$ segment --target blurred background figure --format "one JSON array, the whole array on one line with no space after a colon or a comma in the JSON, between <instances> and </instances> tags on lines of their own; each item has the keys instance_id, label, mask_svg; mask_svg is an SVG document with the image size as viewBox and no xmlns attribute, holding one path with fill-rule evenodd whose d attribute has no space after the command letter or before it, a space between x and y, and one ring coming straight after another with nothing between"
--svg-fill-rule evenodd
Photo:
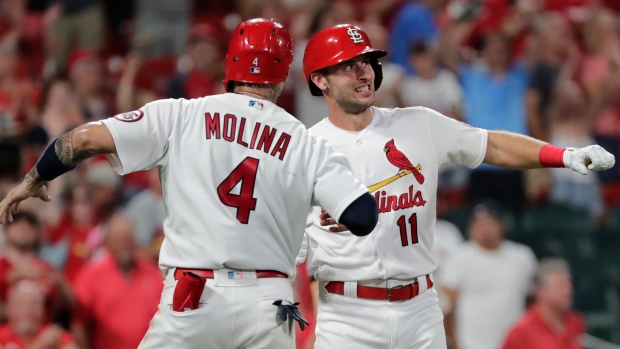
<instances>
[{"instance_id":1,"label":"blurred background figure","mask_svg":"<svg viewBox=\"0 0 620 349\"><path fill-rule=\"evenodd\" d=\"M504 228L500 211L495 203L487 202L475 206L469 224L469 241L451 255L441 272L444 291L453 304L453 309L446 320L446 333L452 348L463 349L498 349L506 333L525 309L526 299L531 288L537 262L533 252L527 246L504 240Z\"/></svg>"},{"instance_id":2,"label":"blurred background figure","mask_svg":"<svg viewBox=\"0 0 620 349\"><path fill-rule=\"evenodd\" d=\"M156 312L163 283L163 277L156 264L146 260L137 253L132 223L128 218L119 213L115 213L107 220L105 243L107 253L98 260L90 261L79 273L75 282L75 290L78 303L78 310L73 325L73 331L81 348L103 349L112 348L123 349L136 348L142 339L151 319Z\"/></svg>"},{"instance_id":3,"label":"blurred background figure","mask_svg":"<svg viewBox=\"0 0 620 349\"><path fill-rule=\"evenodd\" d=\"M42 98L41 124L47 132L51 140L61 136L69 130L85 122L85 117L82 111L74 88L72 84L65 80L58 79L52 81L47 85Z\"/></svg>"},{"instance_id":4,"label":"blurred background figure","mask_svg":"<svg viewBox=\"0 0 620 349\"><path fill-rule=\"evenodd\" d=\"M223 65L224 53L217 30L212 25L205 23L200 23L193 26L189 32L187 40L189 44L187 55L182 63L188 67L183 67L185 71L179 73L173 77L170 83L168 91L168 97L173 98L187 98L185 99L197 98L225 92L221 81L223 78Z\"/></svg>"},{"instance_id":5,"label":"blurred background figure","mask_svg":"<svg viewBox=\"0 0 620 349\"><path fill-rule=\"evenodd\" d=\"M408 74L414 74L414 67L408 64L408 52L409 48L413 42L420 41L431 44L437 39L437 25L434 19L434 12L441 9L442 0L418 0L420 1L406 0L404 4L398 11L394 18L390 27L390 39L389 44L390 48L389 55L389 60L402 66Z\"/></svg>"},{"instance_id":6,"label":"blurred background figure","mask_svg":"<svg viewBox=\"0 0 620 349\"><path fill-rule=\"evenodd\" d=\"M567 262L561 259L546 259L541 261L535 280L535 302L511 329L501 349L582 349L583 337L585 326L583 318L572 310L573 294L571 275Z\"/></svg>"},{"instance_id":7,"label":"blurred background figure","mask_svg":"<svg viewBox=\"0 0 620 349\"><path fill-rule=\"evenodd\" d=\"M67 316L74 303L74 294L62 275L46 262L38 257L38 250L41 245L42 235L41 226L37 217L25 210L14 216L14 222L4 228L4 249L0 259L0 318L6 318L5 305L8 301L8 292L11 287L23 280L29 280L36 284L43 297L42 309L43 321L48 322L59 316Z\"/></svg>"},{"instance_id":8,"label":"blurred background figure","mask_svg":"<svg viewBox=\"0 0 620 349\"><path fill-rule=\"evenodd\" d=\"M113 116L113 105L114 98L104 87L102 67L102 63L95 51L87 48L77 48L72 51L69 57L68 66L67 70L69 75L70 81L73 86L79 105L82 112L87 121L97 121L108 117Z\"/></svg>"},{"instance_id":9,"label":"blurred background figure","mask_svg":"<svg viewBox=\"0 0 620 349\"><path fill-rule=\"evenodd\" d=\"M463 120L470 125L491 130L505 130L522 134L527 134L527 125L525 112L525 98L527 79L527 72L524 66L518 62L511 62L510 54L512 48L510 39L501 34L492 33L484 36L481 52L480 60L460 66L459 73L464 93L464 114ZM494 200L514 211L519 212L525 207L525 186L522 171L497 168L487 164L483 164L471 172L469 183L468 201L472 203L489 198Z\"/></svg>"},{"instance_id":10,"label":"blurred background figure","mask_svg":"<svg viewBox=\"0 0 620 349\"><path fill-rule=\"evenodd\" d=\"M462 120L461 110L463 97L463 93L457 78L451 71L441 68L434 48L422 41L415 41L410 45L408 58L408 62L415 70L415 75L407 76L405 79L403 88L401 92L401 98L404 104L408 106L422 106L433 109L445 115L458 120Z\"/></svg>"},{"instance_id":11,"label":"blurred background figure","mask_svg":"<svg viewBox=\"0 0 620 349\"><path fill-rule=\"evenodd\" d=\"M45 320L44 311L45 297L43 292L37 283L23 280L17 283L11 287L8 293L7 306L7 324L0 326L0 344L1 348L14 349L79 349L72 336L66 331L56 325L51 324Z\"/></svg>"},{"instance_id":12,"label":"blurred background figure","mask_svg":"<svg viewBox=\"0 0 620 349\"><path fill-rule=\"evenodd\" d=\"M190 26L192 1L188 0L180 0L171 2L166 0L135 0L134 3L136 7L136 28L133 46L138 48L140 53L144 56L179 55L185 50L187 33Z\"/></svg>"},{"instance_id":13,"label":"blurred background figure","mask_svg":"<svg viewBox=\"0 0 620 349\"><path fill-rule=\"evenodd\" d=\"M135 233L135 239L138 247L143 254L155 262L158 262L159 250L163 237L163 221L165 217L165 209L162 195L162 191L158 169L152 169L147 172L149 187L132 197L123 210L124 214L132 221Z\"/></svg>"},{"instance_id":14,"label":"blurred background figure","mask_svg":"<svg viewBox=\"0 0 620 349\"><path fill-rule=\"evenodd\" d=\"M414 104L407 104L402 99L405 77L405 70L399 65L388 60L384 56L381 60L383 78L380 89L376 92L374 105L378 107L392 108L401 107L408 105L410 106ZM366 32L373 47L382 50L388 50L387 42L389 38L389 32L378 23L367 22L361 24L361 28Z\"/></svg>"},{"instance_id":15,"label":"blurred background figure","mask_svg":"<svg viewBox=\"0 0 620 349\"><path fill-rule=\"evenodd\" d=\"M52 70L52 75L62 73L65 69L70 52L76 48L87 48L92 51L97 52L101 50L104 42L104 16L102 2L98 0L51 0L46 15L51 25L48 35L49 62Z\"/></svg>"},{"instance_id":16,"label":"blurred background figure","mask_svg":"<svg viewBox=\"0 0 620 349\"><path fill-rule=\"evenodd\" d=\"M93 201L93 188L86 182L80 181L71 184L66 188L63 196L64 206L55 220L47 229L47 243L42 252L42 257L50 263L63 271L66 279L73 284L78 272L91 256L93 251L88 248L87 243L90 231L96 226L97 222L95 207Z\"/></svg>"}]
</instances>

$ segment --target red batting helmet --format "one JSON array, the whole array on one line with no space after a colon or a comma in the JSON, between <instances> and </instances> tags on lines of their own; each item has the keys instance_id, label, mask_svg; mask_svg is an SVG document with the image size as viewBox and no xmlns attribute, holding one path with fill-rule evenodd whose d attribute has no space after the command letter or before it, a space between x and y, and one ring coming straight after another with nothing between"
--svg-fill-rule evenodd
<instances>
[{"instance_id":1,"label":"red batting helmet","mask_svg":"<svg viewBox=\"0 0 620 349\"><path fill-rule=\"evenodd\" d=\"M293 60L292 42L289 33L280 23L270 20L259 18L245 21L240 24L233 33L225 60L225 72L224 87L227 92L233 92L233 81L261 84L269 84L278 83L286 80Z\"/></svg>"},{"instance_id":2,"label":"red batting helmet","mask_svg":"<svg viewBox=\"0 0 620 349\"><path fill-rule=\"evenodd\" d=\"M348 24L341 24L324 29L311 38L306 47L303 60L305 78L309 85L312 95L317 96L321 96L322 92L310 79L311 74L321 69L335 65L363 54L370 54L371 58L371 65L375 73L374 87L376 91L381 84L383 76L381 66L377 59L386 55L387 51L372 48L370 41L366 33L360 28L354 25Z\"/></svg>"}]
</instances>

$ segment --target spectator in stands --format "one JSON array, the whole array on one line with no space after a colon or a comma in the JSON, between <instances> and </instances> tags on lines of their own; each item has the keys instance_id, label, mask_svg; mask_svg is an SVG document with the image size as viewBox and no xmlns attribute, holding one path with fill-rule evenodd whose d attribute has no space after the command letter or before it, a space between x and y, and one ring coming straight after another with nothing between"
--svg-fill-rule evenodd
<instances>
[{"instance_id":1,"label":"spectator in stands","mask_svg":"<svg viewBox=\"0 0 620 349\"><path fill-rule=\"evenodd\" d=\"M127 56L125 60L125 65L117 87L116 100L116 110L126 111L139 109L140 107L161 97L154 91L153 86L150 88L141 87L137 86L136 81L143 65L143 59L137 51L132 51ZM152 72L148 72L148 74L153 74Z\"/></svg>"},{"instance_id":2,"label":"spectator in stands","mask_svg":"<svg viewBox=\"0 0 620 349\"><path fill-rule=\"evenodd\" d=\"M47 245L42 257L56 267L62 270L66 279L72 284L79 270L88 260L93 252L88 248L87 241L89 237L89 232L98 224L93 199L93 188L86 182L81 181L70 184L63 196L64 206L57 222L47 229Z\"/></svg>"},{"instance_id":3,"label":"spectator in stands","mask_svg":"<svg viewBox=\"0 0 620 349\"><path fill-rule=\"evenodd\" d=\"M163 282L162 274L154 262L141 258L136 252L132 223L128 218L119 213L114 213L108 221L105 242L108 253L100 259L88 263L80 272L75 283L75 290L78 301L78 310L74 324L74 333L81 348L104 349L133 349L137 347L147 330L151 319L157 310Z\"/></svg>"},{"instance_id":4,"label":"spectator in stands","mask_svg":"<svg viewBox=\"0 0 620 349\"><path fill-rule=\"evenodd\" d=\"M155 261L157 261L161 242L163 238L163 222L165 215L165 209L162 196L162 191L158 168L147 171L149 187L141 192L133 196L126 206L124 210L125 215L132 221L135 233L135 239L138 246L143 253Z\"/></svg>"},{"instance_id":5,"label":"spectator in stands","mask_svg":"<svg viewBox=\"0 0 620 349\"><path fill-rule=\"evenodd\" d=\"M442 280L444 289L455 308L445 321L448 341L452 343L452 348L463 349L497 349L501 344L505 334L525 309L526 298L531 288L533 277L536 270L536 259L531 249L526 246L504 240L504 228L500 211L495 203L486 202L475 206L469 226L469 241L456 250L442 269Z\"/></svg>"},{"instance_id":6,"label":"spectator in stands","mask_svg":"<svg viewBox=\"0 0 620 349\"><path fill-rule=\"evenodd\" d=\"M482 49L481 61L476 64L465 64L460 66L459 73L464 92L464 121L473 126L493 130L504 130L527 135L527 125L525 111L525 97L527 82L527 72L524 66L518 62L512 63L510 59L511 44L507 38L499 34L487 34ZM468 198L470 203L489 198L494 200L516 212L521 211L525 203L525 191L523 175L522 171L496 168L490 165L483 164L476 169L472 171L470 177Z\"/></svg>"},{"instance_id":7,"label":"spectator in stands","mask_svg":"<svg viewBox=\"0 0 620 349\"><path fill-rule=\"evenodd\" d=\"M206 23L199 23L192 27L190 31L188 40L189 44L188 54L190 69L175 76L171 81L168 94L172 98L187 98L185 99L197 98L220 93L224 93L223 86L221 82L223 74L223 53L216 29L212 26Z\"/></svg>"},{"instance_id":8,"label":"spectator in stands","mask_svg":"<svg viewBox=\"0 0 620 349\"><path fill-rule=\"evenodd\" d=\"M578 314L571 310L573 297L573 287L569 267L565 260L558 259L548 259L541 262L535 278L536 288L536 295L535 302L513 327L508 334L501 349L583 349L582 337L585 332L585 324L583 318Z\"/></svg>"},{"instance_id":9,"label":"spectator in stands","mask_svg":"<svg viewBox=\"0 0 620 349\"><path fill-rule=\"evenodd\" d=\"M445 293L443 286L443 277L442 270L453 254L460 249L461 249L464 242L463 235L457 226L447 220L437 218L434 237L434 249L435 259L437 263L437 268L433 273L433 279L436 290L438 294L439 305L443 313L447 314L451 312L453 308L452 300Z\"/></svg>"},{"instance_id":10,"label":"spectator in stands","mask_svg":"<svg viewBox=\"0 0 620 349\"><path fill-rule=\"evenodd\" d=\"M35 104L32 99L32 86L24 77L20 77L17 73L18 56L16 43L9 40L0 40L0 139L21 134L27 129L28 125L32 123L36 116L36 109Z\"/></svg>"},{"instance_id":11,"label":"spectator in stands","mask_svg":"<svg viewBox=\"0 0 620 349\"><path fill-rule=\"evenodd\" d=\"M617 20L613 13L603 9L594 10L584 27L584 40L587 51L580 72L580 80L585 89L587 97L591 104L591 108L595 110L594 131L597 143L616 156L620 155L620 36L617 26ZM620 173L616 164L612 169L599 173L600 179L620 181Z\"/></svg>"},{"instance_id":12,"label":"spectator in stands","mask_svg":"<svg viewBox=\"0 0 620 349\"><path fill-rule=\"evenodd\" d=\"M73 87L67 80L52 80L46 88L44 92L43 98L41 118L41 124L47 133L51 140L61 136L69 130L85 122L85 118L80 108L78 100Z\"/></svg>"},{"instance_id":13,"label":"spectator in stands","mask_svg":"<svg viewBox=\"0 0 620 349\"><path fill-rule=\"evenodd\" d=\"M389 39L390 55L389 60L402 66L409 75L414 73L413 67L408 62L408 51L410 46L413 42L420 41L431 43L435 41L437 36L437 30L433 12L437 10L440 6L440 1L434 0L421 0L417 1L407 0L395 16L390 28L390 41Z\"/></svg>"},{"instance_id":14,"label":"spectator in stands","mask_svg":"<svg viewBox=\"0 0 620 349\"><path fill-rule=\"evenodd\" d=\"M308 93L307 83L303 71L303 59L295 59L292 64L291 69L290 86L294 88L295 100L295 112L291 113L300 120L306 127L310 127L317 123L328 115L327 105L324 99L318 98ZM354 23L352 4L346 1L329 1L323 3L311 20L308 30L307 37L310 37L321 30L331 26L343 23ZM294 49L293 47L294 57L303 57L308 40L304 40L293 40ZM289 85L288 83L285 87L285 91Z\"/></svg>"},{"instance_id":15,"label":"spectator in stands","mask_svg":"<svg viewBox=\"0 0 620 349\"><path fill-rule=\"evenodd\" d=\"M88 121L96 121L113 116L113 96L104 90L102 64L95 52L89 49L80 48L73 51L69 57L68 68L70 80L73 85L82 112Z\"/></svg>"},{"instance_id":16,"label":"spectator in stands","mask_svg":"<svg viewBox=\"0 0 620 349\"><path fill-rule=\"evenodd\" d=\"M415 75L406 77L401 95L404 105L409 106L424 106L435 110L445 115L461 121L461 110L463 93L457 78L450 70L439 68L437 57L435 50L426 43L422 41L416 41L410 46L408 59L415 71Z\"/></svg>"},{"instance_id":17,"label":"spectator in stands","mask_svg":"<svg viewBox=\"0 0 620 349\"><path fill-rule=\"evenodd\" d=\"M54 66L54 75L58 75L63 72L70 52L76 48L88 48L94 52L98 52L102 48L104 40L104 17L103 8L100 0L51 0L51 4L47 10L47 16L54 19L52 26L49 29L48 38L49 42L51 66Z\"/></svg>"},{"instance_id":18,"label":"spectator in stands","mask_svg":"<svg viewBox=\"0 0 620 349\"><path fill-rule=\"evenodd\" d=\"M30 280L37 284L44 297L44 320L48 323L56 312L68 312L74 302L74 297L70 288L60 273L55 270L46 262L38 258L37 254L42 238L41 226L36 216L25 210L14 216L14 222L4 228L5 248L0 260L0 309L4 309L3 304L7 301L7 293L10 287L22 280ZM5 314L0 314L2 319Z\"/></svg>"},{"instance_id":19,"label":"spectator in stands","mask_svg":"<svg viewBox=\"0 0 620 349\"><path fill-rule=\"evenodd\" d=\"M531 136L546 141L550 140L550 130L549 109L557 84L558 78L562 70L571 70L563 74L572 76L577 68L578 60L578 49L567 20L558 13L540 14L535 26L536 54L529 76L527 95L527 116Z\"/></svg>"},{"instance_id":20,"label":"spectator in stands","mask_svg":"<svg viewBox=\"0 0 620 349\"><path fill-rule=\"evenodd\" d=\"M591 111L588 105L582 88L574 80L560 78L549 109L549 116L551 123L551 143L560 146L578 147L596 143L591 133L592 127ZM598 176L585 176L579 175L575 176L559 169L549 169L551 174L551 193L550 200L555 203L563 204L578 209L587 210L593 217L602 219L605 211L605 207L602 198Z\"/></svg>"},{"instance_id":21,"label":"spectator in stands","mask_svg":"<svg viewBox=\"0 0 620 349\"><path fill-rule=\"evenodd\" d=\"M141 53L144 57L153 56L169 56L182 54L186 47L186 35L190 27L191 15L192 1L188 0L177 0L173 1L165 0L135 0L136 26L134 41L134 47L138 47Z\"/></svg>"},{"instance_id":22,"label":"spectator in stands","mask_svg":"<svg viewBox=\"0 0 620 349\"><path fill-rule=\"evenodd\" d=\"M375 106L379 107L392 108L411 106L404 103L402 99L402 94L405 77L405 70L398 64L382 59L382 66L383 78L381 87L375 94ZM387 29L377 23L367 22L360 25L368 35L374 48L388 51L387 42L389 38Z\"/></svg>"},{"instance_id":23,"label":"spectator in stands","mask_svg":"<svg viewBox=\"0 0 620 349\"><path fill-rule=\"evenodd\" d=\"M24 280L17 283L9 289L7 304L7 308L8 324L0 326L0 347L8 349L77 349L74 339L70 334L59 327L44 320L44 308L45 298L44 293L38 284L31 281Z\"/></svg>"}]
</instances>

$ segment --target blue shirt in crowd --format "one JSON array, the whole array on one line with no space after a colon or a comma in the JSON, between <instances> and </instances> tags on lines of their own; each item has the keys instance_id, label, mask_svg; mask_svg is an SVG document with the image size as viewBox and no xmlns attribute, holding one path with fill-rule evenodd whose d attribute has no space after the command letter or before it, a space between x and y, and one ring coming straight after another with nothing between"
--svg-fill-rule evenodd
<instances>
[{"instance_id":1,"label":"blue shirt in crowd","mask_svg":"<svg viewBox=\"0 0 620 349\"><path fill-rule=\"evenodd\" d=\"M424 6L410 1L405 4L396 15L390 28L389 57L389 61L400 65L405 69L408 74L414 74L413 68L408 62L408 55L411 44L417 41L431 42L437 37L437 30L432 13Z\"/></svg>"},{"instance_id":2,"label":"blue shirt in crowd","mask_svg":"<svg viewBox=\"0 0 620 349\"><path fill-rule=\"evenodd\" d=\"M472 126L492 130L504 130L527 135L527 127L525 109L525 98L528 76L527 71L523 65L514 63L503 76L492 76L486 67L469 65L461 66L459 73L464 93L464 120ZM482 164L479 169L489 169L493 166Z\"/></svg>"}]
</instances>

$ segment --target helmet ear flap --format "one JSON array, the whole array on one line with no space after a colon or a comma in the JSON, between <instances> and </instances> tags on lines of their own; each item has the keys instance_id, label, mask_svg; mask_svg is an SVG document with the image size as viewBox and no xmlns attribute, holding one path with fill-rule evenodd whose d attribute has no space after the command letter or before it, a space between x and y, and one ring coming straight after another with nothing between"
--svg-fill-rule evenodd
<instances>
[{"instance_id":1,"label":"helmet ear flap","mask_svg":"<svg viewBox=\"0 0 620 349\"><path fill-rule=\"evenodd\" d=\"M378 90L381 85L383 79L382 68L381 63L375 58L373 59L372 59L370 63L375 75L374 85L375 91Z\"/></svg>"}]
</instances>

